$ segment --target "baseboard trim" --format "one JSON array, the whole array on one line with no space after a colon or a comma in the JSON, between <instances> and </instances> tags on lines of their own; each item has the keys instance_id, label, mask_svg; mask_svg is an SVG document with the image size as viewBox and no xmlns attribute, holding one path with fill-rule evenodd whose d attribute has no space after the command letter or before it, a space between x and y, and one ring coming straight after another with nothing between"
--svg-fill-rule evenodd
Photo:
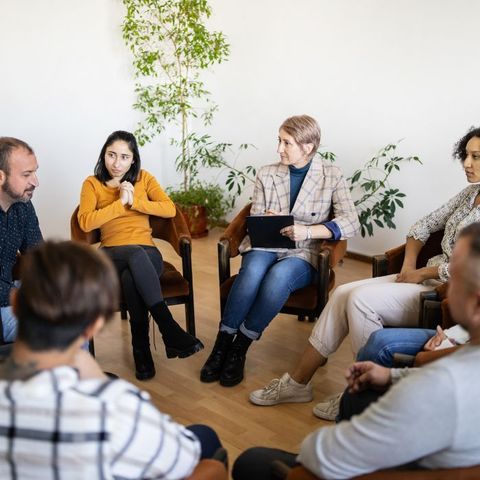
<instances>
[{"instance_id":1,"label":"baseboard trim","mask_svg":"<svg viewBox=\"0 0 480 480\"><path fill-rule=\"evenodd\" d=\"M349 258L371 264L372 262L372 256L365 255L357 252L347 251L345 255L346 258Z\"/></svg>"}]
</instances>

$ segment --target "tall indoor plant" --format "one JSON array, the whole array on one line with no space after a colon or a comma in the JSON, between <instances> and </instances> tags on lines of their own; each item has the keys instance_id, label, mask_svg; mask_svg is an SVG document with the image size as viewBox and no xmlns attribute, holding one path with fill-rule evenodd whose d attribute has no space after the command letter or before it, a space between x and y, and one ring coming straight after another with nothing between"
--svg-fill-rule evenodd
<instances>
[{"instance_id":1,"label":"tall indoor plant","mask_svg":"<svg viewBox=\"0 0 480 480\"><path fill-rule=\"evenodd\" d=\"M123 37L132 54L137 81L135 89L138 98L134 107L144 114L136 132L140 145L144 144L165 130L168 124L176 125L178 135L170 139L170 143L179 149L175 162L176 168L182 175L182 183L178 191L172 193L174 199L186 206L209 190L211 202L217 202L213 207L210 202L210 210L215 210L217 217L223 209L227 211L231 202L226 193L222 196L217 195L224 190L212 183L203 184L197 179L200 167L228 167L229 178L235 187L245 184L245 176L249 174L230 166L224 158L230 144L213 142L209 135L196 133L192 128L193 123L202 128L208 126L217 107L212 101L201 77L202 72L214 65L225 61L229 55L229 46L223 33L208 30L206 23L212 12L207 0L122 0L127 8L123 26ZM201 214L202 208L195 208L191 214L194 218Z\"/></svg>"}]
</instances>

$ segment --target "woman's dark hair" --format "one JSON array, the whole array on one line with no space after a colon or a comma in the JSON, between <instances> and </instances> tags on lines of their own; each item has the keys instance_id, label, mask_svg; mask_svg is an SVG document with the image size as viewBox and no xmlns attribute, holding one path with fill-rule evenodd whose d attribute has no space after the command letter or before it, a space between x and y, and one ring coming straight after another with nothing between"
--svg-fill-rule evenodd
<instances>
[{"instance_id":1,"label":"woman's dark hair","mask_svg":"<svg viewBox=\"0 0 480 480\"><path fill-rule=\"evenodd\" d=\"M466 148L467 144L472 138L476 137L480 138L480 128L471 127L467 134L463 137L456 143L454 147L453 154L454 158L459 160L463 163L467 157Z\"/></svg>"},{"instance_id":2,"label":"woman's dark hair","mask_svg":"<svg viewBox=\"0 0 480 480\"><path fill-rule=\"evenodd\" d=\"M40 246L30 250L21 259L21 284L16 297L15 310L18 320L18 339L35 351L42 351L55 349L65 350L92 324L101 316L109 320L118 307L119 286L116 272L109 258L102 252L87 245L68 241L64 242L55 242L47 241Z\"/></svg>"},{"instance_id":3,"label":"woman's dark hair","mask_svg":"<svg viewBox=\"0 0 480 480\"><path fill-rule=\"evenodd\" d=\"M126 142L133 155L133 162L129 170L123 177L121 181L126 181L134 184L137 180L140 172L141 166L140 156L136 139L133 134L125 131L116 131L110 134L101 150L97 163L94 170L94 174L97 179L103 183L107 182L111 177L105 165L105 156L107 148L115 142L118 141L122 141Z\"/></svg>"}]
</instances>

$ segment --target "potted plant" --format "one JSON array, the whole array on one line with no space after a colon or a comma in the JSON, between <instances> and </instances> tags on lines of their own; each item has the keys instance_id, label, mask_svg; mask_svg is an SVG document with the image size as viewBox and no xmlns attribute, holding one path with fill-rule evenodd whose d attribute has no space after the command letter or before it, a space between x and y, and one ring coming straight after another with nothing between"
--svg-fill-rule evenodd
<instances>
[{"instance_id":1,"label":"potted plant","mask_svg":"<svg viewBox=\"0 0 480 480\"><path fill-rule=\"evenodd\" d=\"M221 32L210 32L205 24L212 12L207 0L123 0L126 10L123 26L123 38L133 54L133 63L137 80L135 90L138 98L133 106L143 114L143 118L135 133L141 146L165 130L168 124L176 124L178 135L169 141L179 152L175 162L176 168L182 175L182 184L177 190L169 189L170 194L183 208L187 216L192 212L191 227L198 223L199 218L205 211L211 216L209 223L213 225L219 221L218 215L227 213L228 205L233 205L232 198L217 185L201 182L198 177L200 167L229 168L229 178L232 182L226 186L232 191L245 184L245 177L254 170L250 166L243 172L228 164L225 159L225 154L232 145L225 143L216 143L206 134L200 134L192 130L193 123L204 129L210 124L217 107L211 100L209 93L200 77L203 71L226 60L229 55L229 45ZM189 209L196 200L199 208ZM203 232L192 232L197 235Z\"/></svg>"},{"instance_id":2,"label":"potted plant","mask_svg":"<svg viewBox=\"0 0 480 480\"><path fill-rule=\"evenodd\" d=\"M400 171L401 164L408 162L422 163L418 156L398 156L397 151L398 143L389 144L380 149L378 153L364 164L362 168L358 169L347 180L350 186L359 217L362 237L373 236L374 227L395 229L396 225L393 221L398 208L404 208L402 199L407 195L391 185L389 181L392 174L396 171ZM335 161L336 155L331 152L319 152L321 157L330 161Z\"/></svg>"}]
</instances>

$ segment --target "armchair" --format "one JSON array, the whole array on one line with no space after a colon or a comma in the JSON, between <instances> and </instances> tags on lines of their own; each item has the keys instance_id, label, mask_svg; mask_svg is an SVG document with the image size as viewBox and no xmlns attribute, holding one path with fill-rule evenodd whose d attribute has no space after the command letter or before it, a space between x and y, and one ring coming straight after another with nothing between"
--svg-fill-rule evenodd
<instances>
[{"instance_id":1,"label":"armchair","mask_svg":"<svg viewBox=\"0 0 480 480\"><path fill-rule=\"evenodd\" d=\"M400 470L388 469L354 477L355 480L402 480L406 479L411 480L449 480L453 479L462 480L475 480L480 478L480 466L471 466L473 467L447 469L429 470L418 469ZM298 466L291 468L278 461L273 461L272 466L273 473L272 478L276 480L322 480L302 466Z\"/></svg>"},{"instance_id":2,"label":"armchair","mask_svg":"<svg viewBox=\"0 0 480 480\"><path fill-rule=\"evenodd\" d=\"M420 298L419 327L426 328L435 328L435 326L442 323L442 311L440 302L445 296L445 291L443 285L432 291L422 292ZM375 277L388 275L400 272L403 262L405 254L405 244L389 250L383 254L374 256L372 260L372 276ZM432 233L422 249L417 259L417 269L425 266L429 258L442 253L441 242L444 234L444 230Z\"/></svg>"},{"instance_id":3,"label":"armchair","mask_svg":"<svg viewBox=\"0 0 480 480\"><path fill-rule=\"evenodd\" d=\"M346 251L346 240L323 242L319 248L318 257L318 281L315 283L292 293L283 307L281 313L297 315L299 320L303 320L307 317L312 323L319 316L328 300L329 291L333 288L335 281L335 274L333 267L341 261ZM218 242L218 260L221 309L222 316L230 289L236 276L231 274L230 260L239 254L239 245L247 233L246 218L250 213L251 203L242 209L228 226Z\"/></svg>"},{"instance_id":4,"label":"armchair","mask_svg":"<svg viewBox=\"0 0 480 480\"><path fill-rule=\"evenodd\" d=\"M184 304L187 330L190 334L195 335L195 324L192 265L191 256L191 238L184 217L177 206L175 218L163 218L150 216L150 225L152 229L152 237L166 241L173 247L176 253L182 260L182 274L170 262L164 262L164 271L160 279L164 298L168 305ZM71 239L92 244L100 242L100 228L87 232L82 231L78 223L78 206L71 216ZM120 308L123 314L121 318L125 318L126 308L122 300ZM92 341L90 351L94 353Z\"/></svg>"}]
</instances>

